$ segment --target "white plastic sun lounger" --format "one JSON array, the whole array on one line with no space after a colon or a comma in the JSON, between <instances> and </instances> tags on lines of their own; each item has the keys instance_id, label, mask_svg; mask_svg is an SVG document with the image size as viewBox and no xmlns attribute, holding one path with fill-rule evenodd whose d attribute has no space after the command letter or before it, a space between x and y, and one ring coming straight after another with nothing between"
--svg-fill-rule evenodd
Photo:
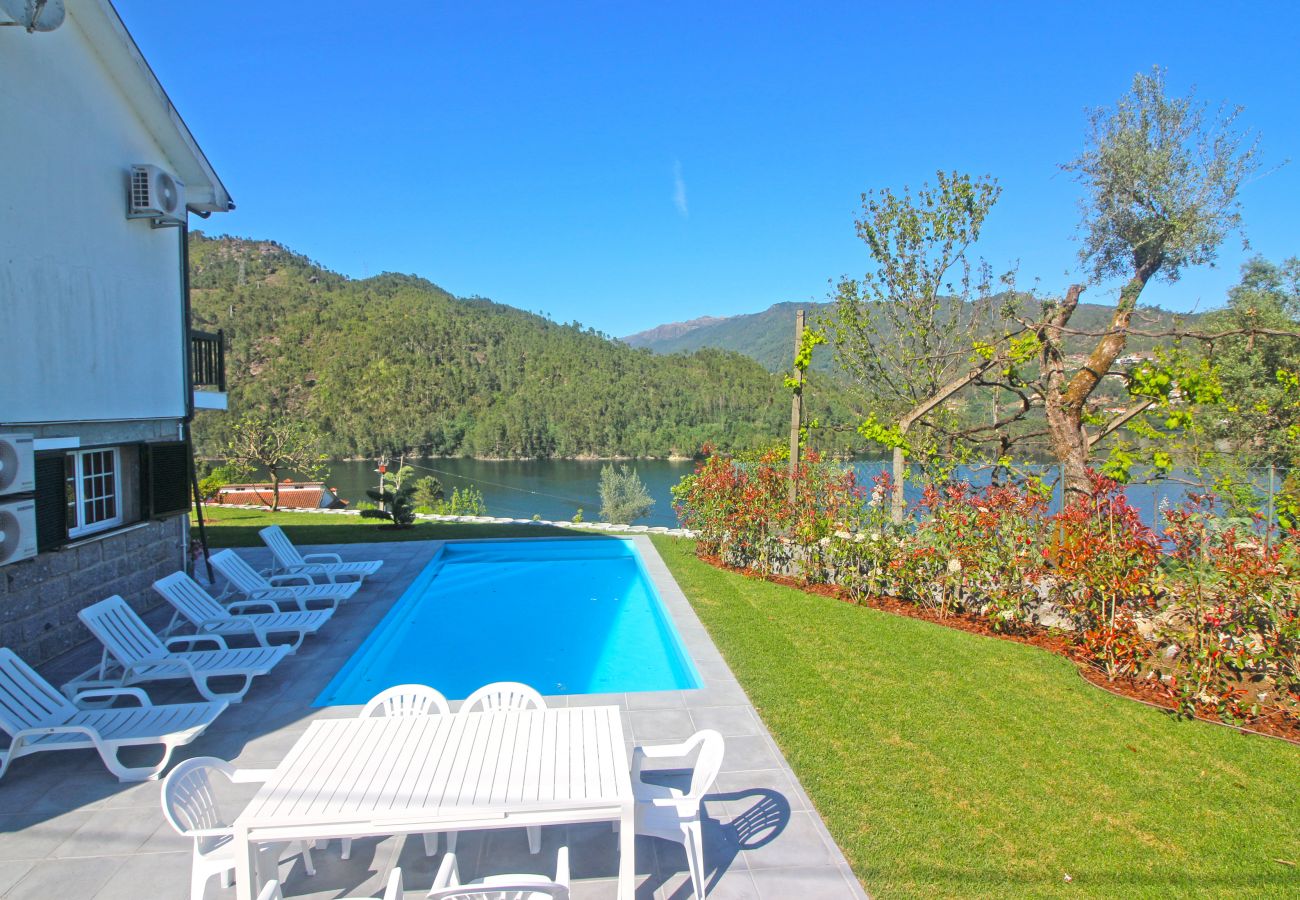
<instances>
[{"instance_id":1,"label":"white plastic sun lounger","mask_svg":"<svg viewBox=\"0 0 1300 900\"><path fill-rule=\"evenodd\" d=\"M335 610L281 612L275 604L267 600L253 600L237 601L225 607L213 598L185 572L179 571L155 582L153 586L176 610L172 625L181 617L189 621L199 634L219 634L226 637L240 635L252 636L262 647L281 646L269 640L272 634L295 636L289 647L292 653L301 645L306 635L316 633L330 618ZM263 609L267 612L249 614L241 611L249 609Z\"/></svg>"},{"instance_id":2,"label":"white plastic sun lounger","mask_svg":"<svg viewBox=\"0 0 1300 900\"><path fill-rule=\"evenodd\" d=\"M333 608L356 593L361 586L360 582L329 584L314 584L308 576L301 574L291 575L285 574L273 576L269 579L261 575L231 549L225 549L210 557L212 563L235 591L252 600L268 600L277 604L288 603L294 605L301 611L308 611L307 603L313 601L322 602ZM282 584L286 581L298 581L298 584Z\"/></svg>"},{"instance_id":3,"label":"white plastic sun lounger","mask_svg":"<svg viewBox=\"0 0 1300 900\"><path fill-rule=\"evenodd\" d=\"M84 709L65 698L8 647L0 651L0 727L11 736L8 749L0 752L0 778L14 759L41 751L95 749L109 770L123 781L154 779L164 770L175 747L190 743L205 730L228 705L221 701L153 706L144 691L137 688L95 688L75 695L76 703L93 698L103 702L122 696L136 699L138 707ZM163 759L153 766L128 767L117 758L120 748L162 744Z\"/></svg>"},{"instance_id":4,"label":"white plastic sun lounger","mask_svg":"<svg viewBox=\"0 0 1300 900\"><path fill-rule=\"evenodd\" d=\"M272 574L305 575L314 580L320 578L332 584L342 577L362 581L365 577L375 574L383 564L383 560L344 562L338 553L325 553L301 554L277 524L260 529L259 534L273 554Z\"/></svg>"},{"instance_id":5,"label":"white plastic sun lounger","mask_svg":"<svg viewBox=\"0 0 1300 900\"><path fill-rule=\"evenodd\" d=\"M86 688L126 686L156 680L191 679L204 698L214 701L240 702L250 687L254 677L268 673L291 651L288 647L230 649L220 635L192 635L171 637L165 643L144 623L121 597L115 595L79 611L78 616L105 647L101 664L64 686L65 693ZM240 677L244 682L239 690L227 693L213 690L208 681L223 677ZM206 644L216 645L216 650L175 652L172 645Z\"/></svg>"}]
</instances>

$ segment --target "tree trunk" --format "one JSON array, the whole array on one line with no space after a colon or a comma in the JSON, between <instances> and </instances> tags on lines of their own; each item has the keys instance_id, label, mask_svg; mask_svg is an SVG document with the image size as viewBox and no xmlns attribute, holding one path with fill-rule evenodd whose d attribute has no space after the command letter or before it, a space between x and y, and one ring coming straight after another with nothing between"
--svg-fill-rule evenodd
<instances>
[{"instance_id":1,"label":"tree trunk","mask_svg":"<svg viewBox=\"0 0 1300 900\"><path fill-rule=\"evenodd\" d=\"M1088 446L1082 426L1078 423L1077 418L1059 404L1048 403L1047 410L1050 440L1064 479L1066 505L1073 497L1090 495L1091 487L1087 476Z\"/></svg>"},{"instance_id":2,"label":"tree trunk","mask_svg":"<svg viewBox=\"0 0 1300 900\"><path fill-rule=\"evenodd\" d=\"M1083 418L1088 398L1125 348L1128 329L1139 297L1145 285L1159 268L1159 260L1154 260L1142 265L1122 290L1107 331L1098 341L1084 365L1067 381L1065 374L1062 333L1077 307L1084 285L1071 285L1064 299L1040 327L1042 373L1045 384L1044 401L1050 440L1062 472L1066 504L1073 497L1090 493L1087 470L1090 442L1083 428Z\"/></svg>"},{"instance_id":3,"label":"tree trunk","mask_svg":"<svg viewBox=\"0 0 1300 900\"><path fill-rule=\"evenodd\" d=\"M1039 337L1042 347L1040 360L1045 389L1044 402L1050 441L1060 468L1065 487L1062 504L1067 504L1073 495L1088 493L1089 487L1086 475L1087 447L1082 431L1081 416L1082 404L1076 410L1069 407L1067 399L1069 385L1066 380L1061 332L1077 307L1084 285L1076 284L1070 286L1065 297L1040 328Z\"/></svg>"},{"instance_id":4,"label":"tree trunk","mask_svg":"<svg viewBox=\"0 0 1300 900\"><path fill-rule=\"evenodd\" d=\"M274 512L278 510L279 490L279 485L278 472L276 468L270 467L269 472L272 484L272 500L271 511Z\"/></svg>"},{"instance_id":5,"label":"tree trunk","mask_svg":"<svg viewBox=\"0 0 1300 900\"><path fill-rule=\"evenodd\" d=\"M905 459L903 449L896 446L893 450L893 480L891 500L891 519L894 524L902 524L904 515L904 487Z\"/></svg>"}]
</instances>

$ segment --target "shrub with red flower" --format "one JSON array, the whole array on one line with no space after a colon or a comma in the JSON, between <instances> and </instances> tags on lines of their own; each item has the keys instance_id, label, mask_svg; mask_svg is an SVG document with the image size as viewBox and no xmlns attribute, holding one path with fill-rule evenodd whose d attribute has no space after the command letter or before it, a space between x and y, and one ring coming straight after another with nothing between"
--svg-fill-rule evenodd
<instances>
[{"instance_id":1,"label":"shrub with red flower","mask_svg":"<svg viewBox=\"0 0 1300 900\"><path fill-rule=\"evenodd\" d=\"M1111 677L1135 674L1150 651L1138 631L1134 615L1138 610L1155 608L1155 578L1161 554L1159 541L1154 531L1145 525L1117 482L1089 470L1091 492L1068 503L1065 509L1054 517L1053 539L1044 552L1056 577L1055 602L1071 611L1081 627L1082 643L1089 656Z\"/></svg>"},{"instance_id":2,"label":"shrub with red flower","mask_svg":"<svg viewBox=\"0 0 1300 900\"><path fill-rule=\"evenodd\" d=\"M1174 602L1183 613L1163 637L1172 646L1178 646L1181 668L1175 686L1183 708L1189 712L1213 711L1231 719L1254 718L1268 705L1294 716L1299 710L1297 664L1300 660L1300 568L1294 548L1294 535L1248 529L1243 531L1237 523L1225 524L1216 514L1213 496L1191 494L1179 507L1167 511L1165 535L1170 545L1170 581L1174 586Z\"/></svg>"},{"instance_id":3,"label":"shrub with red flower","mask_svg":"<svg viewBox=\"0 0 1300 900\"><path fill-rule=\"evenodd\" d=\"M851 468L828 464L810 450L791 473L782 452L774 450L761 454L756 462L746 463L722 456L710 456L673 489L675 509L684 526L698 532L698 552L718 556L731 564L754 567L764 574L795 569L805 580L820 580L825 576L826 558L824 543L836 531L852 526L863 497ZM791 482L795 487L793 505L790 493Z\"/></svg>"},{"instance_id":4,"label":"shrub with red flower","mask_svg":"<svg viewBox=\"0 0 1300 900\"><path fill-rule=\"evenodd\" d=\"M1141 519L1117 482L1090 471L1090 493L1072 500L1059 514L1048 515L1047 490L1036 480L977 488L963 481L927 485L902 526L891 523L888 500L893 488L887 475L877 476L869 493L858 487L849 468L827 464L813 453L790 474L783 453L774 450L749 463L710 455L673 491L682 523L698 532L697 552L766 574L778 573L841 584L858 601L884 596L937 609L942 616L958 610L984 617L996 630L1016 631L1049 621L1074 643L1078 653L1112 678L1158 674L1190 712L1214 712L1233 720L1277 713L1300 720L1300 530L1274 533L1221 517L1211 496L1190 496L1182 506L1166 511L1165 544ZM792 476L796 490L793 505L789 495Z\"/></svg>"}]
</instances>

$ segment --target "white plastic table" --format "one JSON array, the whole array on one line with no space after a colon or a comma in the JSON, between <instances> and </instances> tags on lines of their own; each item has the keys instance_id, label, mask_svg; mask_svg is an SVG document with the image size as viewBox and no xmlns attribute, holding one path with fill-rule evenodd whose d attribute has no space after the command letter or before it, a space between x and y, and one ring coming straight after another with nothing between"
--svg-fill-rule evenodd
<instances>
[{"instance_id":1,"label":"white plastic table","mask_svg":"<svg viewBox=\"0 0 1300 900\"><path fill-rule=\"evenodd\" d=\"M260 842L322 839L621 820L618 897L627 900L634 898L634 803L619 708L600 707L408 717L322 720L313 722L234 823L237 900L253 900L259 886L255 884L255 848Z\"/></svg>"}]
</instances>

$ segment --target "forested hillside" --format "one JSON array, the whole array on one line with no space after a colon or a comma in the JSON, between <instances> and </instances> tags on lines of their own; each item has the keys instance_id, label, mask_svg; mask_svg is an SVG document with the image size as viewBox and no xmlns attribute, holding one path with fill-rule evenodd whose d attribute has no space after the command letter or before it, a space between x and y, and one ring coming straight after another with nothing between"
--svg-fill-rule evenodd
<instances>
[{"instance_id":1,"label":"forested hillside","mask_svg":"<svg viewBox=\"0 0 1300 900\"><path fill-rule=\"evenodd\" d=\"M194 327L226 332L231 411L201 415L195 429L201 453L220 454L232 423L247 411L265 410L314 422L326 437L322 451L339 457L409 449L440 455L548 457L691 454L706 442L737 450L782 441L788 427L790 398L779 377L741 354L717 350L661 356L632 348L576 323L563 324L483 299L458 299L422 277L386 274L358 281L333 273L274 242L212 237L193 232L190 253ZM855 421L839 388L815 378L807 391L809 415L827 422ZM819 447L849 437L827 433L818 436Z\"/></svg>"}]
</instances>

